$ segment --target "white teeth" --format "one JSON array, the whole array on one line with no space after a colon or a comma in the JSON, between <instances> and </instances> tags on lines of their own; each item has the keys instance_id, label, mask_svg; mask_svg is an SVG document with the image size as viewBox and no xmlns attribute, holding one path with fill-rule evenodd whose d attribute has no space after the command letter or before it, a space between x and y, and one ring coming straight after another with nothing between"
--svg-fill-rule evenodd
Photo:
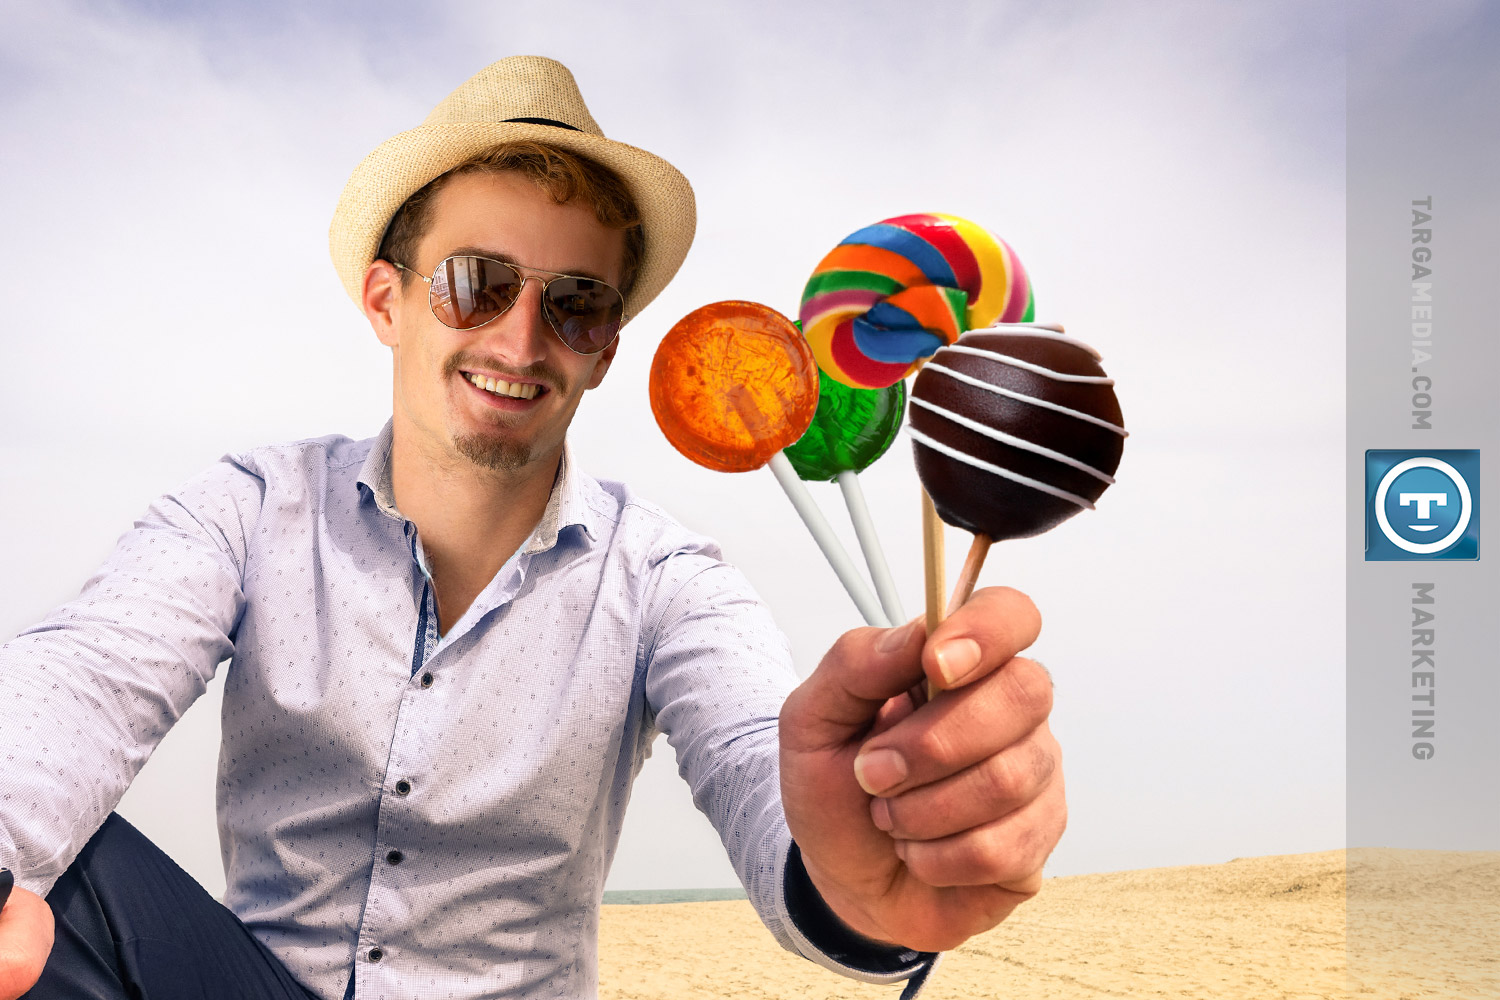
<instances>
[{"instance_id":1,"label":"white teeth","mask_svg":"<svg viewBox=\"0 0 1500 1000\"><path fill-rule=\"evenodd\" d=\"M533 383L512 383L475 374L467 376L472 384L493 393L513 398L532 399L539 393L540 385Z\"/></svg>"}]
</instances>

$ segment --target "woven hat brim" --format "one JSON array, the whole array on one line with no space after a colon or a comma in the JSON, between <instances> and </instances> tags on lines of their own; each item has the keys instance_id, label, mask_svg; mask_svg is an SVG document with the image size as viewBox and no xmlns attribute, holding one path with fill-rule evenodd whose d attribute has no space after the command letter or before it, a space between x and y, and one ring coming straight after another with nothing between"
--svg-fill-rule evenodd
<instances>
[{"instance_id":1,"label":"woven hat brim","mask_svg":"<svg viewBox=\"0 0 1500 1000\"><path fill-rule=\"evenodd\" d=\"M541 124L500 122L422 125L385 141L355 168L340 197L329 232L330 253L341 283L356 306L361 306L364 277L377 252L390 218L405 200L435 178L496 145L514 141L535 141L578 153L614 171L626 182L641 215L645 246L634 285L625 298L625 321L634 317L654 299L678 271L690 247L696 227L696 202L689 181L667 161L636 147L596 135Z\"/></svg>"}]
</instances>

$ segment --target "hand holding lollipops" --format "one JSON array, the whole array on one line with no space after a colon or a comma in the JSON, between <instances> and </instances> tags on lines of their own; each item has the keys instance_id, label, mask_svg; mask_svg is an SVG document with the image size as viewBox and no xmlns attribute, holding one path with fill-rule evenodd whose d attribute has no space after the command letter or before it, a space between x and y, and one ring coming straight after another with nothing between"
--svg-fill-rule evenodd
<instances>
[{"instance_id":1,"label":"hand holding lollipops","mask_svg":"<svg viewBox=\"0 0 1500 1000\"><path fill-rule=\"evenodd\" d=\"M787 819L813 887L851 927L876 938L935 951L989 926L1040 886L1042 868L1066 816L1055 741L1045 726L1051 698L989 696L1000 683L1036 687L1041 670L1018 655L1036 636L1035 610L1023 594L992 590L942 632L941 517L977 534L955 605L964 601L990 539L1037 534L1091 503L1110 484L1124 434L1111 385L1092 351L1053 328L1032 324L1031 283L1010 249L978 227L950 216L899 216L858 232L825 258L804 294L802 351L780 339L796 329L771 309L749 303L720 303L695 312L672 329L652 366L652 405L661 428L682 453L711 468L737 472L769 463L795 502L798 479L850 478L888 446L890 430L871 414L902 407L861 393L892 387L932 358L912 388L910 428L923 490L928 581L928 634L850 632L787 699L780 716L782 788ZM935 667L959 690L929 711L906 703L899 690ZM965 782L998 769L1034 773L1002 795ZM885 620L862 603L863 584L847 565L839 573L872 625ZM854 424L872 427L874 444L846 436ZM823 385L801 373L814 356L823 369ZM929 736L957 753L945 759L928 751ZM997 617L1007 626L990 635L983 624Z\"/></svg>"}]
</instances>

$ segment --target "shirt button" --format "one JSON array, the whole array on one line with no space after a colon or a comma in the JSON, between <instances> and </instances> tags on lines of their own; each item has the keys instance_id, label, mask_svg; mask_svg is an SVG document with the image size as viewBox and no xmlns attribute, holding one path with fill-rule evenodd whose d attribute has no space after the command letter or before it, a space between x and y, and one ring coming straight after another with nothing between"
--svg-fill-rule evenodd
<instances>
[{"instance_id":1,"label":"shirt button","mask_svg":"<svg viewBox=\"0 0 1500 1000\"><path fill-rule=\"evenodd\" d=\"M405 779L401 779L396 782L395 787L396 792L400 795L406 795L410 792L412 787L410 782Z\"/></svg>"},{"instance_id":2,"label":"shirt button","mask_svg":"<svg viewBox=\"0 0 1500 1000\"><path fill-rule=\"evenodd\" d=\"M383 957L383 953L382 949L378 947L374 947L369 950L367 954L368 960L372 962L379 962Z\"/></svg>"},{"instance_id":3,"label":"shirt button","mask_svg":"<svg viewBox=\"0 0 1500 1000\"><path fill-rule=\"evenodd\" d=\"M397 865L403 860L404 856L400 850L391 850L386 856L387 862L392 865Z\"/></svg>"},{"instance_id":4,"label":"shirt button","mask_svg":"<svg viewBox=\"0 0 1500 1000\"><path fill-rule=\"evenodd\" d=\"M433 685L434 678L431 672L424 672L420 681L422 687L427 688Z\"/></svg>"}]
</instances>

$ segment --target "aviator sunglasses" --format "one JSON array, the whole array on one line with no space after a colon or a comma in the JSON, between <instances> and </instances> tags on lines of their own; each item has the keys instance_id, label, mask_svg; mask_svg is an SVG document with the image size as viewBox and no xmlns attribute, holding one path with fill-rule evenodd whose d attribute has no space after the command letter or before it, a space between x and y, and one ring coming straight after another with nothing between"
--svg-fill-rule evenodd
<instances>
[{"instance_id":1,"label":"aviator sunglasses","mask_svg":"<svg viewBox=\"0 0 1500 1000\"><path fill-rule=\"evenodd\" d=\"M435 316L445 325L455 330L469 330L484 326L505 313L518 300L526 281L537 276L522 274L517 267L500 260L474 255L453 255L439 262L430 278L396 261L391 262L396 268L414 274L429 284L429 304ZM613 343L621 326L624 302L620 292L604 281L527 267L526 270L551 276L542 281L542 312L562 342L575 353L586 355L598 353Z\"/></svg>"}]
</instances>

